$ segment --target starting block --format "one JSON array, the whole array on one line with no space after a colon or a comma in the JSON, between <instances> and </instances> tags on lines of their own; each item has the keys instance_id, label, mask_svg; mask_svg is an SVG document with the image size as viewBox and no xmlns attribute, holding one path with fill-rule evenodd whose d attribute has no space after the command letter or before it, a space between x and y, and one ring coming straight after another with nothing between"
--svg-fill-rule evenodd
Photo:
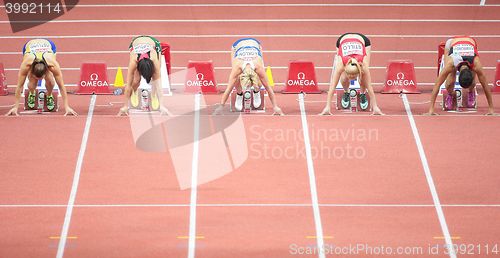
<instances>
[{"instance_id":1,"label":"starting block","mask_svg":"<svg viewBox=\"0 0 500 258\"><path fill-rule=\"evenodd\" d=\"M37 110L37 113L48 112L54 112L58 111L58 99L56 94L53 90L52 95L54 99L55 106L53 110L49 110L47 107L46 96L47 98L47 93L46 89L37 89L39 88L35 89L35 104L33 108L29 108L28 105L28 100L29 90L25 90L24 95L25 95L24 100L24 110Z\"/></svg>"},{"instance_id":2,"label":"starting block","mask_svg":"<svg viewBox=\"0 0 500 258\"><path fill-rule=\"evenodd\" d=\"M361 89L359 83L355 80L351 80L349 89L350 101L349 105L347 108L343 108L341 104L343 95L344 94L344 90L339 81L339 83L336 87L336 102L336 106L337 110L340 110L352 112L365 111L370 111L372 110L370 100L368 93L369 92L366 92L366 96L369 104L367 109L361 109L360 102L360 93Z\"/></svg>"},{"instance_id":3,"label":"starting block","mask_svg":"<svg viewBox=\"0 0 500 258\"><path fill-rule=\"evenodd\" d=\"M232 112L241 112L248 113L261 112L265 112L265 91L264 87L261 87L259 92L261 100L261 105L258 107L254 107L253 102L253 87L243 92L243 108L241 111L237 111L235 108L236 98L237 94L236 93L236 89L233 89L231 93L230 94L230 111Z\"/></svg>"},{"instance_id":4,"label":"starting block","mask_svg":"<svg viewBox=\"0 0 500 258\"><path fill-rule=\"evenodd\" d=\"M468 106L468 91L467 91L463 89L459 86L459 88L454 88L455 94L456 92L456 97L453 97L453 104L451 108L447 108L445 104L445 101L448 95L448 91L444 90L443 92L442 90L442 109L445 111L453 111L457 112L466 111L475 111L477 108L477 92L476 88L474 93L476 97L476 101L475 101L473 106L472 107Z\"/></svg>"},{"instance_id":5,"label":"starting block","mask_svg":"<svg viewBox=\"0 0 500 258\"><path fill-rule=\"evenodd\" d=\"M145 79L141 78L140 84L138 88L134 93L133 91L131 97L130 101L129 106L132 109L143 111L143 112L158 111L160 110L160 102L157 94L153 94L151 85L147 83Z\"/></svg>"},{"instance_id":6,"label":"starting block","mask_svg":"<svg viewBox=\"0 0 500 258\"><path fill-rule=\"evenodd\" d=\"M47 91L45 84L46 84L45 78L41 80L38 80L37 84L36 89L41 90ZM23 86L23 90L21 93L21 97L25 97L25 93L30 89L28 87L29 81L27 78ZM57 84L56 82L53 89L53 93L57 93L57 97L61 97L61 93Z\"/></svg>"}]
</instances>

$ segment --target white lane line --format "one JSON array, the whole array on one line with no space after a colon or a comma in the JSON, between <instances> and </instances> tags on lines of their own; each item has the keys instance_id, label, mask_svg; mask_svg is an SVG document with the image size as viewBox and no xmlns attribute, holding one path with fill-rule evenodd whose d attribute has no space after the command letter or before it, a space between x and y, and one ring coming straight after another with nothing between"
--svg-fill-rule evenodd
<instances>
[{"instance_id":1,"label":"white lane line","mask_svg":"<svg viewBox=\"0 0 500 258\"><path fill-rule=\"evenodd\" d=\"M243 37L268 38L338 38L341 34L260 34L246 35L230 34L232 35L224 34L204 34L200 35L184 34L175 34L171 35L161 34L152 34L153 37L170 39L175 38L235 38L235 39ZM4 36L0 36L0 39L24 39L41 38L64 39L99 38L107 38L111 39L122 38L132 38L137 35L114 35L106 34L104 35L28 35L20 36L16 35ZM373 35L367 34L368 37L373 38L448 38L455 35L434 35L424 34L420 35L412 34L397 34L393 35L389 34ZM472 37L479 38L500 38L500 35L471 35Z\"/></svg>"},{"instance_id":2,"label":"white lane line","mask_svg":"<svg viewBox=\"0 0 500 258\"><path fill-rule=\"evenodd\" d=\"M433 200L435 208L447 246L449 247L453 246L452 240L450 235L442 207L432 176L428 163L424 149L419 134L406 94L403 94L403 100L408 119L413 133L414 139L416 144L427 181ZM452 258L456 258L456 254L454 252L450 252L449 255Z\"/></svg>"},{"instance_id":3,"label":"white lane line","mask_svg":"<svg viewBox=\"0 0 500 258\"><path fill-rule=\"evenodd\" d=\"M316 232L317 246L319 250L318 255L320 258L324 258L325 256L323 233L322 224L318 199L314 166L312 156L308 127L307 119L305 109L304 98L304 94L298 94L299 100L303 133L307 164L309 179L311 195L315 226Z\"/></svg>"},{"instance_id":4,"label":"white lane line","mask_svg":"<svg viewBox=\"0 0 500 258\"><path fill-rule=\"evenodd\" d=\"M194 99L194 118L193 141L192 168L191 179L191 188L190 207L189 230L188 258L195 258L196 233L196 220L197 198L198 171L199 159L199 140L200 118L200 104L201 94L195 94Z\"/></svg>"},{"instance_id":5,"label":"white lane line","mask_svg":"<svg viewBox=\"0 0 500 258\"><path fill-rule=\"evenodd\" d=\"M57 253L57 258L62 258L64 254L66 242L70 224L72 214L77 193L83 161L87 145L88 138L91 125L94 108L96 101L96 95L92 95L90 102L89 109L83 134L80 149L78 156L71 190L69 198L65 216L63 226L60 237Z\"/></svg>"},{"instance_id":6,"label":"white lane line","mask_svg":"<svg viewBox=\"0 0 500 258\"><path fill-rule=\"evenodd\" d=\"M480 6L484 6L486 4L486 0L481 0L480 2Z\"/></svg>"},{"instance_id":7,"label":"white lane line","mask_svg":"<svg viewBox=\"0 0 500 258\"><path fill-rule=\"evenodd\" d=\"M224 204L197 204L198 207L312 207L313 203L234 203L228 203ZM72 207L81 208L132 208L177 207L190 207L190 204L76 204ZM357 207L364 208L362 207L371 208L369 207L378 208L408 208L431 207L435 207L435 204L337 204L327 203L321 204L320 202L319 207ZM0 206L0 208L63 208L69 206L66 204L5 204ZM475 208L500 208L500 204L441 204L442 207L452 207Z\"/></svg>"},{"instance_id":8,"label":"white lane line","mask_svg":"<svg viewBox=\"0 0 500 258\"><path fill-rule=\"evenodd\" d=\"M39 23L43 22L48 23L244 23L261 23L265 22L270 23L315 22L372 22L370 23L379 22L388 22L411 23L419 22L426 23L442 22L445 23L498 23L500 20L492 19L435 19L123 19L125 20L117 19L87 19L64 20L52 20L48 21L38 20L14 21L0 21L0 24L16 24Z\"/></svg>"}]
</instances>

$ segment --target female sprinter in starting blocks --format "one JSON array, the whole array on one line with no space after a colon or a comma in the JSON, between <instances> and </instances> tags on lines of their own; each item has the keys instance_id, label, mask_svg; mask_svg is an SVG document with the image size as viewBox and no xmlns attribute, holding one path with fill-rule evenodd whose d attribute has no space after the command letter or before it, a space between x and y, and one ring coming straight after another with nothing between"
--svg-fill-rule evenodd
<instances>
[{"instance_id":1,"label":"female sprinter in starting blocks","mask_svg":"<svg viewBox=\"0 0 500 258\"><path fill-rule=\"evenodd\" d=\"M221 102L215 110L213 114L220 114L234 86L237 92L235 104L235 108L237 111L241 111L243 107L243 91L248 87L253 87L253 106L258 107L262 104L260 97L260 83L264 86L267 91L273 107L274 114L280 115L284 115L282 111L277 105L273 89L269 87L268 80L264 67L262 55L262 48L260 42L253 38L243 38L236 41L232 46L232 52L231 56L232 60L232 69L229 78L228 86L223 94Z\"/></svg>"},{"instance_id":2,"label":"female sprinter in starting blocks","mask_svg":"<svg viewBox=\"0 0 500 258\"><path fill-rule=\"evenodd\" d=\"M431 97L431 101L429 111L424 115L437 115L434 111L434 105L441 85L445 81L445 86L448 93L446 97L444 105L450 109L453 105L453 100L456 96L454 89L456 78L456 72L459 71L459 83L462 88L468 89L467 107L474 107L476 99L475 96L475 81L474 79L476 75L484 91L489 107L487 115L493 115L494 113L491 91L489 87L478 55L477 44L474 38L467 36L456 36L447 40L445 45L444 60L444 66L441 70L434 86Z\"/></svg>"},{"instance_id":3,"label":"female sprinter in starting blocks","mask_svg":"<svg viewBox=\"0 0 500 258\"><path fill-rule=\"evenodd\" d=\"M371 52L371 42L365 35L358 33L346 33L339 37L336 44L337 52L334 63L334 71L332 75L331 82L327 96L327 105L319 115L331 115L330 107L332 98L339 79L344 89L344 93L342 97L342 107L347 108L350 103L349 90L350 80L354 80L358 78L361 89L360 100L360 105L362 109L367 109L369 104L366 95L366 90L368 92L373 110L373 114L379 115L383 115L383 114L377 105L373 89L371 83L371 78L369 68Z\"/></svg>"},{"instance_id":4,"label":"female sprinter in starting blocks","mask_svg":"<svg viewBox=\"0 0 500 258\"><path fill-rule=\"evenodd\" d=\"M28 86L29 92L27 96L27 104L29 108L35 108L36 95L35 91L38 81L44 79L47 91L46 100L47 109L50 111L56 108L52 91L56 82L58 86L64 103L65 112L65 116L69 114L74 115L78 114L68 105L67 92L63 80L61 69L59 64L56 60L56 46L52 41L45 39L34 39L27 42L23 48L23 59L19 70L18 81L15 96L16 100L14 106L6 115L18 115L18 108L25 81L28 79Z\"/></svg>"},{"instance_id":5,"label":"female sprinter in starting blocks","mask_svg":"<svg viewBox=\"0 0 500 258\"><path fill-rule=\"evenodd\" d=\"M137 106L139 105L138 101L137 90L140 85L141 77L143 77L149 85L150 82L152 86L151 99L153 106L158 104L161 114L169 114L168 110L164 107L162 103L161 74L160 70L161 46L160 42L152 36L138 36L133 39L129 46L130 54L128 70L127 82L124 93L126 100L123 107L119 111L118 116L124 115L128 114L130 100L133 106Z\"/></svg>"}]
</instances>

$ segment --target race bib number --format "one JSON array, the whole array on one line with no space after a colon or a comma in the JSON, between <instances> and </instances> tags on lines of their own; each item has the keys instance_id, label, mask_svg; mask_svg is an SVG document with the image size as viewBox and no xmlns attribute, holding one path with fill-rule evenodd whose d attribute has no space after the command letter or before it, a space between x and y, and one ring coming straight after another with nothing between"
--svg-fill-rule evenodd
<instances>
[{"instance_id":1,"label":"race bib number","mask_svg":"<svg viewBox=\"0 0 500 258\"><path fill-rule=\"evenodd\" d=\"M454 46L453 47L453 53L455 53L461 56L473 56L475 55L474 46L469 44L458 44Z\"/></svg>"},{"instance_id":2,"label":"race bib number","mask_svg":"<svg viewBox=\"0 0 500 258\"><path fill-rule=\"evenodd\" d=\"M138 54L142 54L147 53L153 50L153 47L149 44L138 44L134 46L133 45L133 49L134 53Z\"/></svg>"},{"instance_id":3,"label":"race bib number","mask_svg":"<svg viewBox=\"0 0 500 258\"><path fill-rule=\"evenodd\" d=\"M359 55L363 56L363 45L359 42L346 42L341 45L342 56Z\"/></svg>"},{"instance_id":4,"label":"race bib number","mask_svg":"<svg viewBox=\"0 0 500 258\"><path fill-rule=\"evenodd\" d=\"M27 52L36 53L45 53L51 51L52 51L52 49L50 43L46 42L35 42L30 44L27 50Z\"/></svg>"},{"instance_id":5,"label":"race bib number","mask_svg":"<svg viewBox=\"0 0 500 258\"><path fill-rule=\"evenodd\" d=\"M237 53L237 58L241 60L247 61L251 61L258 57L259 56L259 52L257 49L253 48L242 48L244 49L240 49Z\"/></svg>"}]
</instances>

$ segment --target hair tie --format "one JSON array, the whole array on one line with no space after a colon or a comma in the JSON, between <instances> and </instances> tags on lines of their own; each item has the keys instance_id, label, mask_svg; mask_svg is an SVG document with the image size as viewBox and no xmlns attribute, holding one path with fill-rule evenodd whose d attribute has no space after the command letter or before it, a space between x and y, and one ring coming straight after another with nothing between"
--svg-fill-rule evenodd
<instances>
[{"instance_id":1,"label":"hair tie","mask_svg":"<svg viewBox=\"0 0 500 258\"><path fill-rule=\"evenodd\" d=\"M149 54L148 53L150 52L148 52L140 54L139 59L138 57L138 61L142 61L141 60L149 58Z\"/></svg>"}]
</instances>

